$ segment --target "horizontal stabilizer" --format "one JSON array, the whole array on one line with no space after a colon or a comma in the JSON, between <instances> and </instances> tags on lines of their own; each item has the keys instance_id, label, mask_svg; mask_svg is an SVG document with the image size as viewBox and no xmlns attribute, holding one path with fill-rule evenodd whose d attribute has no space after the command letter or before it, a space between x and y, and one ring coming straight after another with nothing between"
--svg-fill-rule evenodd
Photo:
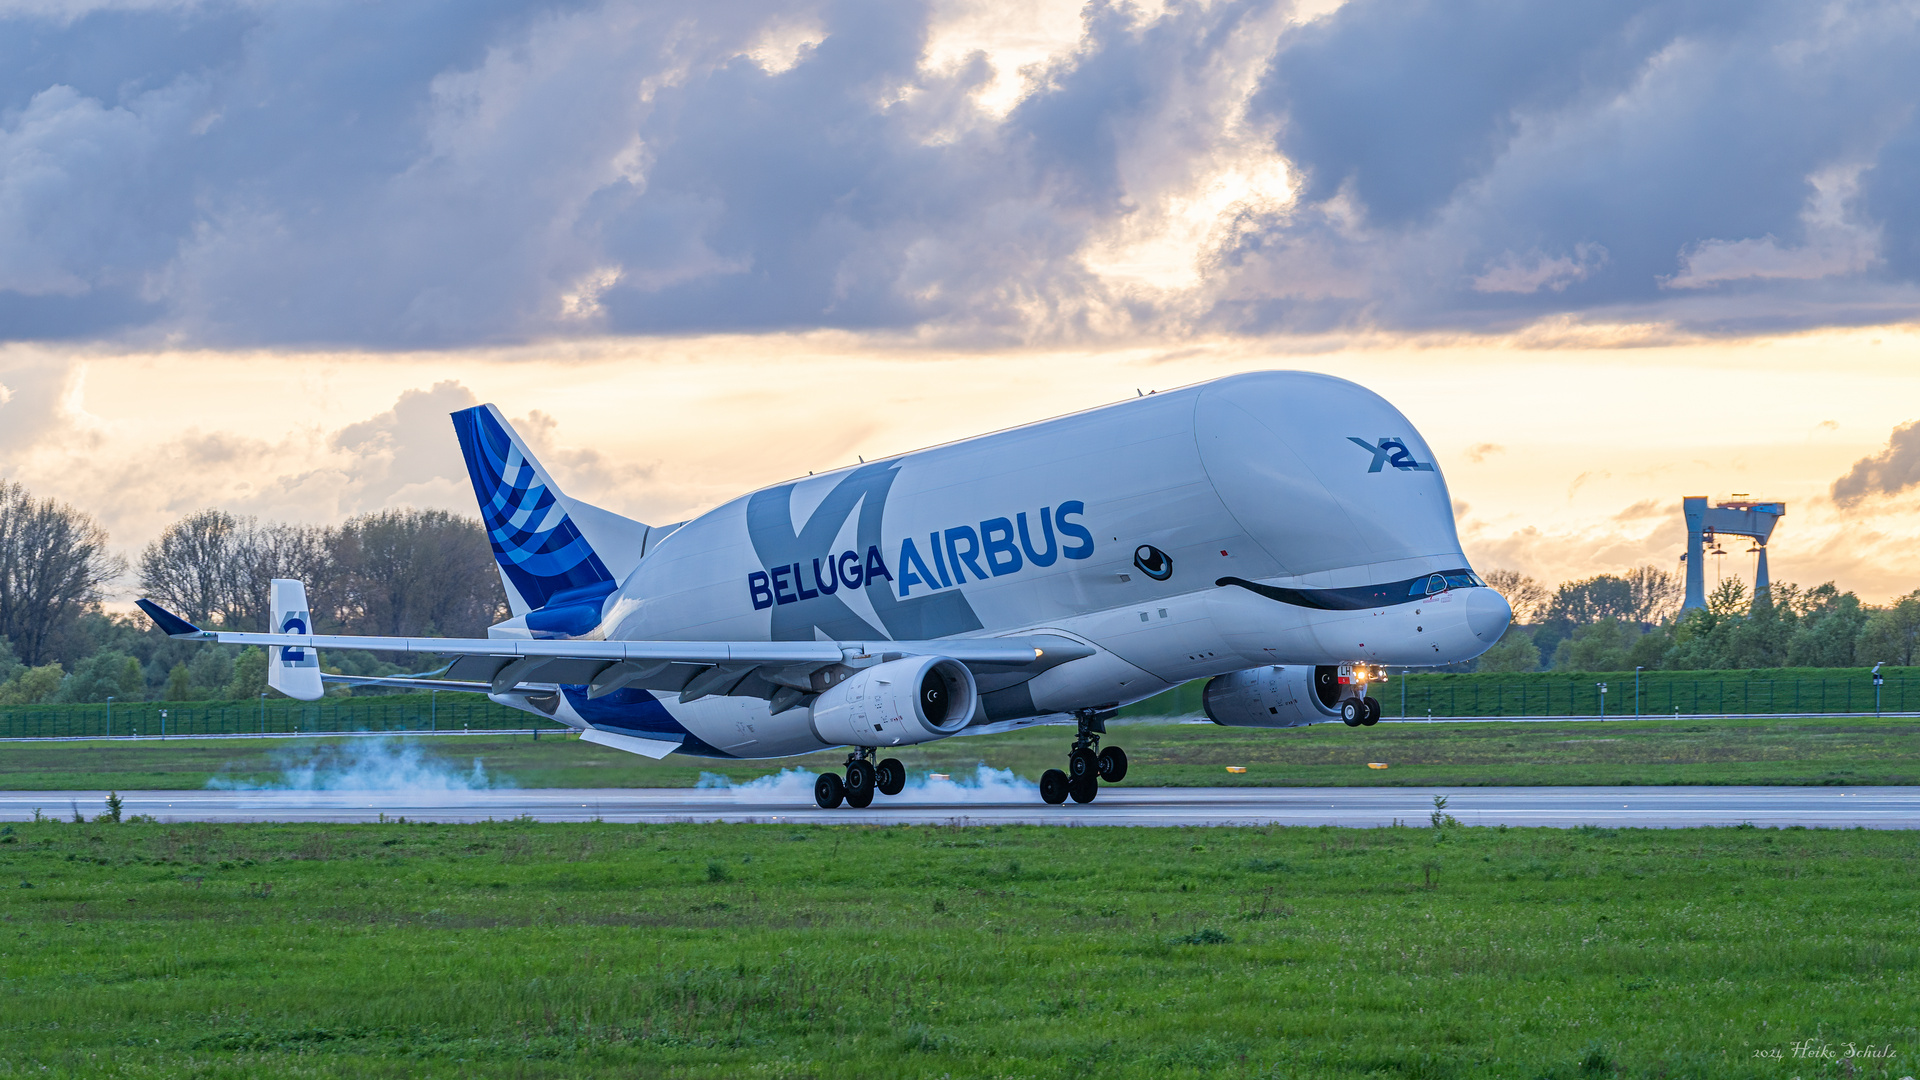
<instances>
[{"instance_id":1,"label":"horizontal stabilizer","mask_svg":"<svg viewBox=\"0 0 1920 1080\"><path fill-rule=\"evenodd\" d=\"M136 601L136 605L153 620L162 631L170 637L181 638L198 638L213 639L217 635L208 631L204 631L149 599L142 598Z\"/></svg>"}]
</instances>

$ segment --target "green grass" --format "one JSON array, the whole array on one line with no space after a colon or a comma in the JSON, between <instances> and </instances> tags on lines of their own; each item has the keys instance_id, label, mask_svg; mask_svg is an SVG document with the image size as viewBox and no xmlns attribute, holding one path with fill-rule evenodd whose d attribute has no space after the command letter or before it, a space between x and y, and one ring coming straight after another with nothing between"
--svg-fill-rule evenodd
<instances>
[{"instance_id":1,"label":"green grass","mask_svg":"<svg viewBox=\"0 0 1920 1080\"><path fill-rule=\"evenodd\" d=\"M0 842L0 1075L259 1077L1515 1077L1899 1077L1917 1072L1916 846L1910 833L1794 830L1194 829L495 825L207 826L14 824ZM1894 1049L1892 1060L1795 1059L1801 1041Z\"/></svg>"},{"instance_id":2,"label":"green grass","mask_svg":"<svg viewBox=\"0 0 1920 1080\"><path fill-rule=\"evenodd\" d=\"M1416 786L1681 784L1858 785L1920 783L1920 718L1819 718L1803 719L1425 724L1386 723L1358 730L1335 724L1288 730L1224 728L1208 724L1126 723L1113 726L1106 742L1124 747L1132 761L1127 784L1145 786ZM291 765L372 748L360 739L142 741L138 742L16 743L0 748L0 790L201 788L215 776L234 781L273 782ZM464 774L477 759L493 782L523 787L685 787L711 772L741 782L794 766L817 770L839 768L845 753L831 752L778 761L719 761L675 756L659 762L561 737L479 735L412 739L406 744ZM913 771L968 773L981 762L1036 779L1043 770L1061 765L1072 729L1049 726L995 736L965 737L894 751ZM1227 765L1246 766L1244 775L1224 772Z\"/></svg>"}]
</instances>

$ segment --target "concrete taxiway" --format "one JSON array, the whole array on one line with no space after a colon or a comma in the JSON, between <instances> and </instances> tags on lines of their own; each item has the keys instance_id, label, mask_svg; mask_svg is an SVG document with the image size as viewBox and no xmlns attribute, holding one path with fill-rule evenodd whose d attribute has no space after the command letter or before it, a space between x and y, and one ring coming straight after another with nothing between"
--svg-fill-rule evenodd
<instances>
[{"instance_id":1,"label":"concrete taxiway","mask_svg":"<svg viewBox=\"0 0 1920 1080\"><path fill-rule=\"evenodd\" d=\"M1326 825L1357 827L1427 823L1437 794L1448 797L1446 811L1467 825L1655 827L1731 826L1849 828L1920 828L1920 787L1522 787L1410 788L1104 788L1094 804L1047 807L1024 784L972 789L953 784L924 785L892 798L881 796L869 809L824 811L813 806L804 780L736 789L505 789L438 791L139 791L122 793L125 815L148 814L164 822L367 822L404 817L411 821L464 822L528 817L540 821L934 824L1065 824L1095 826ZM50 817L70 818L74 808L90 817L101 811L106 791L0 792L0 820L31 820L36 809Z\"/></svg>"}]
</instances>

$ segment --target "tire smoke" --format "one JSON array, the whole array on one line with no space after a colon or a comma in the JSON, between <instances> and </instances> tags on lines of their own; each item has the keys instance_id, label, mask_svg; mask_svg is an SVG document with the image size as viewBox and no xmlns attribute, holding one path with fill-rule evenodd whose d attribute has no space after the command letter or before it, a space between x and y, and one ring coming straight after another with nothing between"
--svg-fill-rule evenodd
<instances>
[{"instance_id":1,"label":"tire smoke","mask_svg":"<svg viewBox=\"0 0 1920 1080\"><path fill-rule=\"evenodd\" d=\"M273 766L281 774L275 779L214 777L206 783L207 790L370 791L452 792L514 787L513 783L488 775L481 758L473 758L470 768L464 770L449 760L426 755L421 744L411 739L357 738L337 743L279 751L272 756Z\"/></svg>"},{"instance_id":2,"label":"tire smoke","mask_svg":"<svg viewBox=\"0 0 1920 1080\"><path fill-rule=\"evenodd\" d=\"M910 773L905 789L896 796L878 796L875 805L934 805L1004 803L1010 801L1029 802L1037 798L1038 785L1005 769L996 769L980 763L971 774L954 773L951 777L937 779L926 772ZM737 785L720 774L702 773L696 788L730 790L738 803L813 804L813 786L818 772L790 767L779 772Z\"/></svg>"}]
</instances>

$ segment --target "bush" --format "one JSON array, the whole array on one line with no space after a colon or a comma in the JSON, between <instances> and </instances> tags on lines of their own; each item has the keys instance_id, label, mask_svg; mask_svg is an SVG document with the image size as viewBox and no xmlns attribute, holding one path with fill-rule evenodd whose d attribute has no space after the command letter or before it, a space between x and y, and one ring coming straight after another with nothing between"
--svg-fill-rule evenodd
<instances>
[{"instance_id":1,"label":"bush","mask_svg":"<svg viewBox=\"0 0 1920 1080\"><path fill-rule=\"evenodd\" d=\"M45 703L60 690L65 673L59 663L50 663L37 667L21 670L0 686L0 705L29 705Z\"/></svg>"},{"instance_id":2,"label":"bush","mask_svg":"<svg viewBox=\"0 0 1920 1080\"><path fill-rule=\"evenodd\" d=\"M66 703L101 703L111 697L121 701L142 700L145 695L144 679L137 659L120 651L104 651L77 664L73 673L60 688L57 700Z\"/></svg>"},{"instance_id":3,"label":"bush","mask_svg":"<svg viewBox=\"0 0 1920 1080\"><path fill-rule=\"evenodd\" d=\"M1540 666L1540 653L1531 635L1517 626L1510 626L1497 643L1479 658L1477 670L1484 672L1505 673L1524 673L1536 671Z\"/></svg>"}]
</instances>

